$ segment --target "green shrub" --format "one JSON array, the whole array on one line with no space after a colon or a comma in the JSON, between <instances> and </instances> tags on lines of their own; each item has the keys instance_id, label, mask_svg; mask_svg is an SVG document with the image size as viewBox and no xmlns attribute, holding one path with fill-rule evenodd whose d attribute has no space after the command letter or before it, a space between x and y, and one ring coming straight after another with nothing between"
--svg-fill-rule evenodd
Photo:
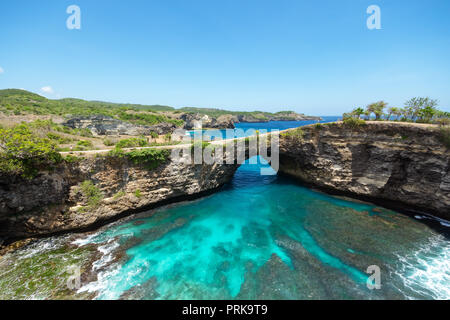
<instances>
[{"instance_id":1,"label":"green shrub","mask_svg":"<svg viewBox=\"0 0 450 320\"><path fill-rule=\"evenodd\" d=\"M81 140L77 142L77 146L89 148L92 148L93 147L93 143L91 141L87 140Z\"/></svg>"},{"instance_id":2,"label":"green shrub","mask_svg":"<svg viewBox=\"0 0 450 320\"><path fill-rule=\"evenodd\" d=\"M142 197L141 191L138 189L134 192L134 195L138 198Z\"/></svg>"},{"instance_id":3,"label":"green shrub","mask_svg":"<svg viewBox=\"0 0 450 320\"><path fill-rule=\"evenodd\" d=\"M89 128L74 129L70 129L70 127L67 133L74 134L72 135L77 135L85 137L93 137L93 135Z\"/></svg>"},{"instance_id":4,"label":"green shrub","mask_svg":"<svg viewBox=\"0 0 450 320\"><path fill-rule=\"evenodd\" d=\"M90 209L94 209L94 208L98 207L103 198L102 194L99 188L95 186L93 182L89 180L85 180L87 181L82 182L80 188L82 194L85 198Z\"/></svg>"},{"instance_id":5,"label":"green shrub","mask_svg":"<svg viewBox=\"0 0 450 320\"><path fill-rule=\"evenodd\" d=\"M22 124L9 129L0 129L0 171L4 173L21 175L27 178L31 178L36 175L40 168L54 165L62 161L62 157L57 151L57 147L55 142L47 138L42 138L33 133L28 124Z\"/></svg>"},{"instance_id":6,"label":"green shrub","mask_svg":"<svg viewBox=\"0 0 450 320\"><path fill-rule=\"evenodd\" d=\"M366 125L366 124L365 120L352 117L346 117L348 118L344 118L343 122L345 126L350 128L355 129Z\"/></svg>"},{"instance_id":7,"label":"green shrub","mask_svg":"<svg viewBox=\"0 0 450 320\"><path fill-rule=\"evenodd\" d=\"M114 146L116 143L112 140L108 138L107 138L103 140L103 144L106 146Z\"/></svg>"},{"instance_id":8,"label":"green shrub","mask_svg":"<svg viewBox=\"0 0 450 320\"><path fill-rule=\"evenodd\" d=\"M67 144L72 142L74 140L71 138L65 137L58 134L52 132L48 132L47 135L47 137L51 140L52 140L58 143L59 144Z\"/></svg>"},{"instance_id":9,"label":"green shrub","mask_svg":"<svg viewBox=\"0 0 450 320\"><path fill-rule=\"evenodd\" d=\"M125 152L120 148L116 146L116 147L108 152L107 155L111 157L116 157L121 158L125 156Z\"/></svg>"},{"instance_id":10,"label":"green shrub","mask_svg":"<svg viewBox=\"0 0 450 320\"><path fill-rule=\"evenodd\" d=\"M183 120L174 119L170 119L163 115L158 115L147 113L128 113L123 111L118 114L118 118L121 120L127 121L142 125L153 125L164 122L172 123L179 127L185 124Z\"/></svg>"},{"instance_id":11,"label":"green shrub","mask_svg":"<svg viewBox=\"0 0 450 320\"><path fill-rule=\"evenodd\" d=\"M147 145L147 143L148 143L146 138L144 137L138 137L140 138L135 138L123 139L116 143L116 147L119 148L124 148L143 147Z\"/></svg>"},{"instance_id":12,"label":"green shrub","mask_svg":"<svg viewBox=\"0 0 450 320\"><path fill-rule=\"evenodd\" d=\"M168 160L170 155L170 151L166 149L143 149L139 150L135 150L127 153L124 155L129 159L136 164L143 164L150 170L154 169L164 163Z\"/></svg>"},{"instance_id":13,"label":"green shrub","mask_svg":"<svg viewBox=\"0 0 450 320\"><path fill-rule=\"evenodd\" d=\"M158 138L159 137L158 133L157 133L153 131L151 131L150 134L151 137L154 138Z\"/></svg>"},{"instance_id":14,"label":"green shrub","mask_svg":"<svg viewBox=\"0 0 450 320\"><path fill-rule=\"evenodd\" d=\"M281 136L285 137L289 137L294 138L303 139L305 133L302 128L295 128L297 129L289 130L281 134Z\"/></svg>"},{"instance_id":15,"label":"green shrub","mask_svg":"<svg viewBox=\"0 0 450 320\"><path fill-rule=\"evenodd\" d=\"M69 154L65 158L64 156L64 161L66 161L68 163L73 163L77 162L81 160L80 158Z\"/></svg>"},{"instance_id":16,"label":"green shrub","mask_svg":"<svg viewBox=\"0 0 450 320\"><path fill-rule=\"evenodd\" d=\"M192 151L194 151L195 148L201 148L203 150L210 145L210 143L206 141L195 141L192 143L191 150Z\"/></svg>"}]
</instances>

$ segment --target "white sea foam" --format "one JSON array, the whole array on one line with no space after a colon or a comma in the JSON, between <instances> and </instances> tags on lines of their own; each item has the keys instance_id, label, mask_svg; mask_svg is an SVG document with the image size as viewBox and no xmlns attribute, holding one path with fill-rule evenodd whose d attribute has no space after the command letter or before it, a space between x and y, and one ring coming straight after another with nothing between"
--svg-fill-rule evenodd
<instances>
[{"instance_id":1,"label":"white sea foam","mask_svg":"<svg viewBox=\"0 0 450 320\"><path fill-rule=\"evenodd\" d=\"M93 264L93 271L97 270L106 265L113 260L113 251L117 248L119 247L119 243L116 241L108 241L107 245L100 246L96 249L99 251L103 254L101 258L95 262ZM114 239L109 239L112 240Z\"/></svg>"},{"instance_id":2,"label":"white sea foam","mask_svg":"<svg viewBox=\"0 0 450 320\"><path fill-rule=\"evenodd\" d=\"M99 233L94 233L89 235L85 238L80 238L73 241L70 243L72 244L80 246L82 246L93 243L92 239L96 237L98 234Z\"/></svg>"},{"instance_id":3,"label":"white sea foam","mask_svg":"<svg viewBox=\"0 0 450 320\"><path fill-rule=\"evenodd\" d=\"M114 265L109 267L105 270L97 273L97 281L91 282L85 285L78 290L78 293L85 292L96 292L99 294L104 291L110 285L107 279L112 277L119 272L120 266L118 265ZM104 245L97 247L97 250L102 253L101 258L94 262L92 268L93 271L96 271L106 266L113 260L114 254L114 250L119 247L119 243L114 238L110 238ZM88 244L95 235L92 235L85 239L82 239L75 241L79 244Z\"/></svg>"},{"instance_id":4,"label":"white sea foam","mask_svg":"<svg viewBox=\"0 0 450 320\"><path fill-rule=\"evenodd\" d=\"M450 243L441 234L430 239L429 243L425 244L417 251L407 256L398 256L400 261L400 266L396 272L397 275L401 277L406 287L421 296L430 296L434 299L445 300L450 300ZM413 299L417 297L406 294L408 298Z\"/></svg>"}]
</instances>

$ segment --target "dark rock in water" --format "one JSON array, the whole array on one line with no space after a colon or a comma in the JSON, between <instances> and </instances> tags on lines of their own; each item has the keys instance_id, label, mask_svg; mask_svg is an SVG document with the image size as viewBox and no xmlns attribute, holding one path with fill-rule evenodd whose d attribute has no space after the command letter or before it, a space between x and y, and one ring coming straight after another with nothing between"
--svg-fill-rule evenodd
<instances>
[{"instance_id":1,"label":"dark rock in water","mask_svg":"<svg viewBox=\"0 0 450 320\"><path fill-rule=\"evenodd\" d=\"M181 118L185 121L184 129L191 130L191 129L202 128L232 129L235 129L234 122L234 117L231 115L222 115L217 118L214 118L207 115L202 115L198 113L194 114L183 114Z\"/></svg>"},{"instance_id":2,"label":"dark rock in water","mask_svg":"<svg viewBox=\"0 0 450 320\"><path fill-rule=\"evenodd\" d=\"M66 121L63 125L75 129L80 129L87 128L95 135L129 135L134 136L145 135L149 135L154 132L160 135L173 132L177 127L171 123L161 123L151 126L138 125L126 122L108 116L98 115L94 116L85 116L72 118Z\"/></svg>"}]
</instances>

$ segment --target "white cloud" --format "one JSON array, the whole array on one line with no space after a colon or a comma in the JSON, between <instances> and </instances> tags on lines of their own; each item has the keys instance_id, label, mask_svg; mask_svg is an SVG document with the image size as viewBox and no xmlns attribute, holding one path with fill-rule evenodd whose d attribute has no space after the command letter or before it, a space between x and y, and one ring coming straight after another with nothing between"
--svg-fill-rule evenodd
<instances>
[{"instance_id":1,"label":"white cloud","mask_svg":"<svg viewBox=\"0 0 450 320\"><path fill-rule=\"evenodd\" d=\"M54 92L53 88L50 86L45 86L41 88L41 91L44 93L49 94L53 94Z\"/></svg>"},{"instance_id":2,"label":"white cloud","mask_svg":"<svg viewBox=\"0 0 450 320\"><path fill-rule=\"evenodd\" d=\"M4 70L1 66L0 69L0 74L4 73Z\"/></svg>"}]
</instances>

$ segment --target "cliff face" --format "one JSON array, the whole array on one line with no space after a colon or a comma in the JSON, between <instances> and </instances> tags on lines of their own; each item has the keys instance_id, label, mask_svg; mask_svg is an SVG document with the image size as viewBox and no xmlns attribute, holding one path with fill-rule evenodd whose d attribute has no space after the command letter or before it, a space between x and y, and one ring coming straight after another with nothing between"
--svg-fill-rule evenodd
<instances>
[{"instance_id":1,"label":"cliff face","mask_svg":"<svg viewBox=\"0 0 450 320\"><path fill-rule=\"evenodd\" d=\"M379 122L369 122L365 125L353 129L346 127L341 123L303 127L303 135L287 135L280 140L280 171L297 178L304 182L332 191L375 200L379 202L432 214L450 220L450 151L440 142L440 130L436 127L427 125Z\"/></svg>"},{"instance_id":2,"label":"cliff face","mask_svg":"<svg viewBox=\"0 0 450 320\"><path fill-rule=\"evenodd\" d=\"M392 204L399 207L428 213L450 220L450 151L440 142L440 129L424 125L378 122L368 122L365 126L349 128L340 123L308 126L282 133L280 140L280 172L297 178L302 181L331 191L364 198L387 205ZM151 171L143 165L135 164L125 158L92 157L71 163L64 163L52 170L42 171L33 181L16 177L0 175L0 241L95 227L109 220L130 213L166 203L191 198L213 190L231 180L238 166L222 164L206 165L183 164L169 160Z\"/></svg>"},{"instance_id":3,"label":"cliff face","mask_svg":"<svg viewBox=\"0 0 450 320\"><path fill-rule=\"evenodd\" d=\"M73 163L66 163L51 171L45 171L31 181L15 177L0 176L0 239L13 239L87 228L135 210L140 210L169 201L181 200L210 191L222 185L231 179L237 167L236 165L198 165L182 164L170 161L153 170L149 169L142 165L137 165L122 158L93 157ZM87 190L83 191L83 181L93 182L91 186L87 185Z\"/></svg>"},{"instance_id":4,"label":"cliff face","mask_svg":"<svg viewBox=\"0 0 450 320\"><path fill-rule=\"evenodd\" d=\"M173 132L176 128L174 124L165 122L150 126L138 125L122 121L108 116L94 115L95 116L76 117L70 119L63 123L66 126L75 129L89 129L93 134L98 136L109 135L130 135L134 136L143 135L149 135L153 132L159 134L164 134Z\"/></svg>"},{"instance_id":5,"label":"cliff face","mask_svg":"<svg viewBox=\"0 0 450 320\"><path fill-rule=\"evenodd\" d=\"M222 115L216 118L197 113L195 114L184 114L180 117L185 121L184 129L189 130L200 128L233 129L235 128L234 124L234 120L232 115Z\"/></svg>"}]
</instances>

